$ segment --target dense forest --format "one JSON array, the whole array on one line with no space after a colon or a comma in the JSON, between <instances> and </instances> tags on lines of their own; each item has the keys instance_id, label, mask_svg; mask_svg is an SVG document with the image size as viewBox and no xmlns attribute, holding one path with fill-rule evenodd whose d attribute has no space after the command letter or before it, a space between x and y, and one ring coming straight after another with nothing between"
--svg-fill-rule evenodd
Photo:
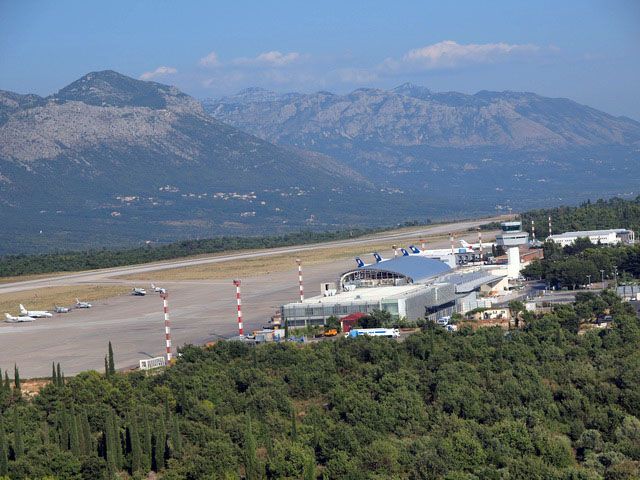
<instances>
[{"instance_id":1,"label":"dense forest","mask_svg":"<svg viewBox=\"0 0 640 480\"><path fill-rule=\"evenodd\" d=\"M549 235L548 219L551 215L552 225L552 234L569 231L620 228L625 228L640 232L640 196L632 200L626 200L618 198L614 198L607 200L599 200L593 203L588 201L576 207L565 206L539 210L534 210L519 214L523 221L523 228L531 234L531 220L533 219L535 223L536 238L541 241Z\"/></svg>"},{"instance_id":2,"label":"dense forest","mask_svg":"<svg viewBox=\"0 0 640 480\"><path fill-rule=\"evenodd\" d=\"M208 348L183 347L178 361L158 374L146 376L143 372L115 373L111 352L105 360L105 375L92 370L65 380L60 368L52 368L52 381L31 399L21 397L17 367L12 381L6 373L0 398L0 474L13 479L50 477L64 479L150 478L177 479L520 479L613 480L639 478L640 468L640 322L630 305L608 290L600 295L580 295L576 306L559 306L552 314L521 313L520 328L506 332L499 327L449 332L431 323L402 342L383 338L340 338L303 346L289 342L252 347L239 342L220 342ZM577 333L582 318L592 318L607 312L615 318L610 328Z\"/></svg>"},{"instance_id":3,"label":"dense forest","mask_svg":"<svg viewBox=\"0 0 640 480\"><path fill-rule=\"evenodd\" d=\"M57 272L89 270L146 263L179 258L195 255L219 253L229 251L260 249L334 241L360 237L378 232L419 225L417 222L407 222L394 227L366 228L357 228L345 230L317 232L308 230L277 236L255 237L222 237L179 241L166 245L114 250L108 249L25 255L11 255L0 258L0 277Z\"/></svg>"}]
</instances>

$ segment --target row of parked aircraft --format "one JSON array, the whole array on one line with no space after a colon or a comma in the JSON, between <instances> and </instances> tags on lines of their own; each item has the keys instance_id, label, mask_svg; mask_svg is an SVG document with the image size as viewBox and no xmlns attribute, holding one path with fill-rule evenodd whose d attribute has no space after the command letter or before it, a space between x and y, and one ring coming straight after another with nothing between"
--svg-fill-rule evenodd
<instances>
[{"instance_id":1,"label":"row of parked aircraft","mask_svg":"<svg viewBox=\"0 0 640 480\"><path fill-rule=\"evenodd\" d=\"M31 322L38 318L48 318L54 316L50 311L32 310L27 310L21 303L19 306L20 314L17 316L13 316L8 313L4 313L6 318L5 322L10 323L14 323ZM72 308L91 308L92 304L88 302L83 302L76 298L76 303ZM55 308L55 313L66 313L70 311L70 307L58 306L56 303Z\"/></svg>"},{"instance_id":2,"label":"row of parked aircraft","mask_svg":"<svg viewBox=\"0 0 640 480\"><path fill-rule=\"evenodd\" d=\"M421 250L414 245L408 245L408 250L404 248L399 248L403 256L413 256L436 257L434 258L450 255L452 251L452 248L441 249ZM463 240L460 240L461 248L454 250L454 253L474 253L475 251L480 249L480 244L471 244ZM376 264L389 259L383 258L376 252L371 253L376 261ZM365 267L373 264L366 264L359 256L354 259L359 267ZM495 244L490 242L482 244L483 249L490 250Z\"/></svg>"},{"instance_id":3,"label":"row of parked aircraft","mask_svg":"<svg viewBox=\"0 0 640 480\"><path fill-rule=\"evenodd\" d=\"M138 287L134 287L131 294L135 296L143 296L147 294L147 290L143 288ZM167 291L164 288L155 286L154 284L151 284L152 292L155 293L163 294Z\"/></svg>"}]
</instances>

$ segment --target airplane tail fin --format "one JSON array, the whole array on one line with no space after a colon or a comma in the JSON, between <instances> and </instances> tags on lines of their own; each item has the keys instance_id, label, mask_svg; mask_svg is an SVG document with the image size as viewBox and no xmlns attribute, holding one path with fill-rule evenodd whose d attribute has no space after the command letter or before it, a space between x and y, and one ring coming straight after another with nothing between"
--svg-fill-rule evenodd
<instances>
[{"instance_id":1,"label":"airplane tail fin","mask_svg":"<svg viewBox=\"0 0 640 480\"><path fill-rule=\"evenodd\" d=\"M359 257L355 257L355 260L359 268L360 267L364 267L365 265L361 258Z\"/></svg>"},{"instance_id":2,"label":"airplane tail fin","mask_svg":"<svg viewBox=\"0 0 640 480\"><path fill-rule=\"evenodd\" d=\"M27 312L27 311L21 303L19 306L19 307L21 314L26 314Z\"/></svg>"},{"instance_id":3,"label":"airplane tail fin","mask_svg":"<svg viewBox=\"0 0 640 480\"><path fill-rule=\"evenodd\" d=\"M468 248L470 245L464 240L460 240L460 243L463 247Z\"/></svg>"},{"instance_id":4,"label":"airplane tail fin","mask_svg":"<svg viewBox=\"0 0 640 480\"><path fill-rule=\"evenodd\" d=\"M420 250L414 245L409 245L408 248L409 248L411 252L416 254L420 253Z\"/></svg>"},{"instance_id":5,"label":"airplane tail fin","mask_svg":"<svg viewBox=\"0 0 640 480\"><path fill-rule=\"evenodd\" d=\"M155 289L156 288L154 284L152 282L151 287L153 289Z\"/></svg>"},{"instance_id":6,"label":"airplane tail fin","mask_svg":"<svg viewBox=\"0 0 640 480\"><path fill-rule=\"evenodd\" d=\"M78 298L76 298L76 304L80 304L80 302Z\"/></svg>"},{"instance_id":7,"label":"airplane tail fin","mask_svg":"<svg viewBox=\"0 0 640 480\"><path fill-rule=\"evenodd\" d=\"M372 254L374 257L376 261L376 263L380 263L382 260L381 256L377 252L373 252Z\"/></svg>"},{"instance_id":8,"label":"airplane tail fin","mask_svg":"<svg viewBox=\"0 0 640 480\"><path fill-rule=\"evenodd\" d=\"M8 313L5 313L5 317L10 320L10 319L14 318Z\"/></svg>"},{"instance_id":9,"label":"airplane tail fin","mask_svg":"<svg viewBox=\"0 0 640 480\"><path fill-rule=\"evenodd\" d=\"M401 248L402 256L409 256L409 252L404 248Z\"/></svg>"}]
</instances>

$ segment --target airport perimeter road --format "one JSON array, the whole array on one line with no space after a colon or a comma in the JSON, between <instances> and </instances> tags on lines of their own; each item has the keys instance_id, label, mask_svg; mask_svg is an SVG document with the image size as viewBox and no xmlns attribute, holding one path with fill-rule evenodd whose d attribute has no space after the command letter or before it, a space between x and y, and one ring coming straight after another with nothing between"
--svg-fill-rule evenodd
<instances>
[{"instance_id":1,"label":"airport perimeter road","mask_svg":"<svg viewBox=\"0 0 640 480\"><path fill-rule=\"evenodd\" d=\"M293 253L317 249L373 243L387 240L392 241L409 237L445 234L452 232L464 231L502 218L502 216L488 219L465 221L441 225L428 226L407 232L385 234L364 238L298 246L286 247L243 253L238 253L191 259L182 259L156 263L106 269L32 280L10 283L0 285L0 294L16 292L48 286L65 285L98 282L110 277L131 274L144 273L167 269L245 259Z\"/></svg>"},{"instance_id":2,"label":"airport perimeter road","mask_svg":"<svg viewBox=\"0 0 640 480\"><path fill-rule=\"evenodd\" d=\"M54 314L53 318L40 319L28 324L14 324L0 323L0 368L8 369L16 362L23 377L49 376L52 362L60 362L65 374L72 375L84 370L93 369L102 370L108 342L112 340L117 368L136 366L140 359L160 356L165 353L164 322L161 299L156 293L141 297L122 295L95 302L92 309L73 310L66 314ZM227 338L237 334L237 312L234 286L231 278L220 280L190 280L154 282L168 289L173 348L188 343L200 345L223 337ZM131 286L131 280L113 278L124 274L148 272L203 263L211 263L307 250L390 240L390 244L407 236L432 235L466 229L490 221L484 220L429 227L415 231L320 245L276 249L267 251L235 254L81 273L4 285L0 286L0 293L59 285L114 283ZM242 278L242 298L245 333L260 329L283 303L296 302L299 298L297 268L294 263L289 270ZM355 266L352 258L315 265L306 265L304 269L305 292L307 297L320 295L320 282L337 280L339 274ZM447 238L428 243L430 247L446 247L449 243ZM473 241L474 234L470 233L465 238ZM149 283L155 280L150 272ZM392 254L389 248L385 255Z\"/></svg>"}]
</instances>

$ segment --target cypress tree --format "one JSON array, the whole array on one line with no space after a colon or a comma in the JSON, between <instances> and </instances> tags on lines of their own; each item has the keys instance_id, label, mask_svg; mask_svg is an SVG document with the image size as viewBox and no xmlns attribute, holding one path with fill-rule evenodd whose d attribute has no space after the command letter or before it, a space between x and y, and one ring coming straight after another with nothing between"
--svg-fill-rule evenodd
<instances>
[{"instance_id":1,"label":"cypress tree","mask_svg":"<svg viewBox=\"0 0 640 480\"><path fill-rule=\"evenodd\" d=\"M157 425L154 437L154 457L155 471L159 472L163 470L165 465L166 443L166 435L164 422L160 420Z\"/></svg>"},{"instance_id":2,"label":"cypress tree","mask_svg":"<svg viewBox=\"0 0 640 480\"><path fill-rule=\"evenodd\" d=\"M57 386L57 378L55 366L55 362L52 362L52 370L51 383L55 386Z\"/></svg>"},{"instance_id":3,"label":"cypress tree","mask_svg":"<svg viewBox=\"0 0 640 480\"><path fill-rule=\"evenodd\" d=\"M11 385L7 370L5 370L5 380L4 389L7 393L11 391Z\"/></svg>"},{"instance_id":4,"label":"cypress tree","mask_svg":"<svg viewBox=\"0 0 640 480\"><path fill-rule=\"evenodd\" d=\"M297 431L296 420L295 409L292 409L291 416L291 439L293 443L297 442Z\"/></svg>"},{"instance_id":5,"label":"cypress tree","mask_svg":"<svg viewBox=\"0 0 640 480\"><path fill-rule=\"evenodd\" d=\"M60 387L62 386L62 380L60 363L58 363L57 366L57 386Z\"/></svg>"},{"instance_id":6,"label":"cypress tree","mask_svg":"<svg viewBox=\"0 0 640 480\"><path fill-rule=\"evenodd\" d=\"M185 386L184 381L181 382L180 393L180 397L179 395L180 400L179 411L180 413L184 413L186 411L187 403L186 387Z\"/></svg>"},{"instance_id":7,"label":"cypress tree","mask_svg":"<svg viewBox=\"0 0 640 480\"><path fill-rule=\"evenodd\" d=\"M214 431L217 430L218 427L217 422L217 418L215 405L213 405L211 410L212 416L211 424Z\"/></svg>"},{"instance_id":8,"label":"cypress tree","mask_svg":"<svg viewBox=\"0 0 640 480\"><path fill-rule=\"evenodd\" d=\"M165 391L164 412L164 420L165 424L168 424L170 420L170 411L169 404L168 391Z\"/></svg>"},{"instance_id":9,"label":"cypress tree","mask_svg":"<svg viewBox=\"0 0 640 480\"><path fill-rule=\"evenodd\" d=\"M61 413L60 420L60 448L63 450L69 450L70 446L70 429L69 420L66 409L63 409Z\"/></svg>"},{"instance_id":10,"label":"cypress tree","mask_svg":"<svg viewBox=\"0 0 640 480\"><path fill-rule=\"evenodd\" d=\"M180 458L182 455L182 440L179 426L178 417L174 415L171 428L171 453L172 457L176 458Z\"/></svg>"},{"instance_id":11,"label":"cypress tree","mask_svg":"<svg viewBox=\"0 0 640 480\"><path fill-rule=\"evenodd\" d=\"M115 364L113 351L111 341L109 341L108 348L108 361L109 375L110 377L115 375Z\"/></svg>"},{"instance_id":12,"label":"cypress tree","mask_svg":"<svg viewBox=\"0 0 640 480\"><path fill-rule=\"evenodd\" d=\"M80 451L80 438L78 430L78 424L77 419L75 414L75 410L72 406L72 409L70 415L69 430L70 428L70 449L74 456L79 456L81 452Z\"/></svg>"},{"instance_id":13,"label":"cypress tree","mask_svg":"<svg viewBox=\"0 0 640 480\"><path fill-rule=\"evenodd\" d=\"M115 449L115 442L114 440L115 434L112 420L113 412L109 411L105 420L104 437L104 444L108 470L110 478L114 478L117 471Z\"/></svg>"},{"instance_id":14,"label":"cypress tree","mask_svg":"<svg viewBox=\"0 0 640 480\"><path fill-rule=\"evenodd\" d=\"M108 379L109 375L109 369L108 364L107 355L105 355L104 360L105 375Z\"/></svg>"},{"instance_id":15,"label":"cypress tree","mask_svg":"<svg viewBox=\"0 0 640 480\"><path fill-rule=\"evenodd\" d=\"M86 411L82 410L79 416L79 431L81 442L81 450L82 454L87 455L91 455L93 448L90 427Z\"/></svg>"},{"instance_id":16,"label":"cypress tree","mask_svg":"<svg viewBox=\"0 0 640 480\"><path fill-rule=\"evenodd\" d=\"M60 386L64 386L65 384L65 377L63 372L61 375L60 382Z\"/></svg>"},{"instance_id":17,"label":"cypress tree","mask_svg":"<svg viewBox=\"0 0 640 480\"><path fill-rule=\"evenodd\" d=\"M14 383L15 389L19 392L21 392L21 388L20 381L19 372L16 364L14 364Z\"/></svg>"},{"instance_id":18,"label":"cypress tree","mask_svg":"<svg viewBox=\"0 0 640 480\"><path fill-rule=\"evenodd\" d=\"M145 470L149 470L151 468L152 448L152 440L151 431L149 423L147 411L146 406L143 410L143 442L142 444L144 456L143 458Z\"/></svg>"},{"instance_id":19,"label":"cypress tree","mask_svg":"<svg viewBox=\"0 0 640 480\"><path fill-rule=\"evenodd\" d=\"M304 479L307 480L315 480L316 478L315 470L316 470L315 460L312 456L309 460L305 466L304 475Z\"/></svg>"},{"instance_id":20,"label":"cypress tree","mask_svg":"<svg viewBox=\"0 0 640 480\"><path fill-rule=\"evenodd\" d=\"M140 443L140 439L138 431L137 419L134 413L130 416L129 434L131 446L131 473L133 474L141 470L142 466L142 452Z\"/></svg>"},{"instance_id":21,"label":"cypress tree","mask_svg":"<svg viewBox=\"0 0 640 480\"><path fill-rule=\"evenodd\" d=\"M22 437L22 428L21 423L19 418L17 406L14 406L13 412L14 434L14 446L15 458L18 459L24 455L24 447Z\"/></svg>"},{"instance_id":22,"label":"cypress tree","mask_svg":"<svg viewBox=\"0 0 640 480\"><path fill-rule=\"evenodd\" d=\"M0 417L0 476L6 476L8 472L8 443L4 426L2 419ZM1 375L0 378L1 381Z\"/></svg>"},{"instance_id":23,"label":"cypress tree","mask_svg":"<svg viewBox=\"0 0 640 480\"><path fill-rule=\"evenodd\" d=\"M252 431L251 420L247 414L246 419L246 426L244 438L244 447L245 467L246 477L252 479L259 478L259 467L256 452L256 442Z\"/></svg>"},{"instance_id":24,"label":"cypress tree","mask_svg":"<svg viewBox=\"0 0 640 480\"><path fill-rule=\"evenodd\" d=\"M122 470L123 461L122 442L120 432L120 427L118 423L118 418L112 410L111 413L111 419L113 427L114 436L113 437L115 457L116 466L118 470Z\"/></svg>"}]
</instances>

